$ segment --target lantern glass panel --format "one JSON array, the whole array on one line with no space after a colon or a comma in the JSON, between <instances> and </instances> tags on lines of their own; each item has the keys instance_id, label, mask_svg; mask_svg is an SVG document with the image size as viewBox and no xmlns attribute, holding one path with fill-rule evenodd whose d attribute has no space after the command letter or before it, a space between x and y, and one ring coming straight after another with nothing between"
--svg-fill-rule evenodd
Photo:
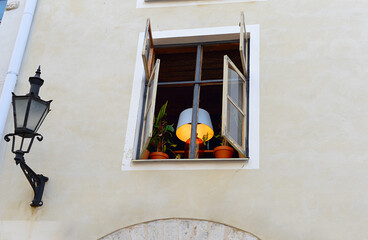
<instances>
[{"instance_id":1,"label":"lantern glass panel","mask_svg":"<svg viewBox=\"0 0 368 240\"><path fill-rule=\"evenodd\" d=\"M35 132L37 132L44 120L50 110L50 105L51 104L47 103L47 108L44 113L35 130Z\"/></svg>"},{"instance_id":2,"label":"lantern glass panel","mask_svg":"<svg viewBox=\"0 0 368 240\"><path fill-rule=\"evenodd\" d=\"M14 105L14 110L16 114L15 119L15 124L16 124L15 128L20 128L24 127L24 122L26 114L28 102L28 98L17 98L17 96L14 100L15 106Z\"/></svg>"},{"instance_id":3,"label":"lantern glass panel","mask_svg":"<svg viewBox=\"0 0 368 240\"><path fill-rule=\"evenodd\" d=\"M38 128L42 122L47 113L48 105L46 102L41 102L34 99L32 99L31 102L29 113L29 114L26 127L31 130L35 132L39 129Z\"/></svg>"}]
</instances>

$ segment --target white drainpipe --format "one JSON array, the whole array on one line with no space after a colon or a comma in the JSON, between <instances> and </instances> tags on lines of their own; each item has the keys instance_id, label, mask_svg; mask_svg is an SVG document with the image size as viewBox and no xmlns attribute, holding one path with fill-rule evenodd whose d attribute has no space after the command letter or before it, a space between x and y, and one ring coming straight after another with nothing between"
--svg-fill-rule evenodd
<instances>
[{"instance_id":1,"label":"white drainpipe","mask_svg":"<svg viewBox=\"0 0 368 240\"><path fill-rule=\"evenodd\" d=\"M0 98L0 137L2 138L11 102L11 93L14 91L17 79L22 61L28 39L29 33L31 28L33 17L38 0L27 0L24 10L21 22L19 28L18 33L12 54L7 74L5 80Z\"/></svg>"}]
</instances>

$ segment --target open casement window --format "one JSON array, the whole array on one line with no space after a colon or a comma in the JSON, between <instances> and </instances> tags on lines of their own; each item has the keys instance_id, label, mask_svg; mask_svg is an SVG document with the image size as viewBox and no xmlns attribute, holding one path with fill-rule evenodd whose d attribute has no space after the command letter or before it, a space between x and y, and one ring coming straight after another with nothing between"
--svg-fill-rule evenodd
<instances>
[{"instance_id":1,"label":"open casement window","mask_svg":"<svg viewBox=\"0 0 368 240\"><path fill-rule=\"evenodd\" d=\"M224 57L223 82L222 125L221 134L239 153L239 155L246 156L247 146L247 101L248 97L247 86L247 80L244 76L226 54Z\"/></svg>"},{"instance_id":2,"label":"open casement window","mask_svg":"<svg viewBox=\"0 0 368 240\"><path fill-rule=\"evenodd\" d=\"M178 146L171 146L171 151L167 152L169 159L150 159L140 157L140 152L149 141L147 130L143 130L143 125L153 123L152 117L148 121L146 106L146 99L148 82L145 78L145 69L142 60L143 43L145 39L145 32L143 28L139 35L133 84L122 164L122 171L183 170L194 170L259 169L259 122L260 52L260 28L258 24L247 25L247 35L248 39L243 48L239 48L240 30L238 21L231 26L202 28L178 29L152 32L153 36L155 59L160 59L160 65L155 103L155 116L159 111L161 106L167 102L167 124L173 124L174 129L178 129L178 122L180 115L185 109L192 108L195 97L199 96L198 107L207 111L210 115L215 136L221 133L222 120L223 90L224 55L227 55L241 72L245 79L247 94L243 96L245 101L242 103L248 107L239 111L235 106L241 108L231 93L227 94L225 104L232 104L228 98L232 99L236 104L232 106L241 117L247 118L240 132L244 135L244 140L238 142L238 147L242 155L236 150L231 158L216 158L214 149L221 144L221 140L213 137L206 142L203 156L195 159L185 157L186 143L177 137L176 131L171 140ZM244 50L247 70L247 77L244 76L244 70L239 49ZM237 138L230 129L226 129L225 135L236 142ZM193 89L197 84L200 85L200 94L195 94ZM227 61L227 75L234 70ZM226 119L231 129L231 120ZM202 57L202 61L198 61L197 56ZM197 71L200 78L195 76Z\"/></svg>"},{"instance_id":3,"label":"open casement window","mask_svg":"<svg viewBox=\"0 0 368 240\"><path fill-rule=\"evenodd\" d=\"M247 36L245 21L244 12L241 12L239 27L240 26L239 50L240 54L242 63L243 73L246 78L248 77L247 68L247 61L246 57L248 56L248 49L247 45L248 41L248 34Z\"/></svg>"},{"instance_id":4,"label":"open casement window","mask_svg":"<svg viewBox=\"0 0 368 240\"><path fill-rule=\"evenodd\" d=\"M142 110L139 114L140 118L140 128L137 133L137 144L133 154L136 162L151 161L143 158L143 154L149 145L153 132L155 114L159 112L161 106L168 102L165 122L174 126L175 131L172 135L170 150L165 153L170 157L167 161L205 160L214 161L245 161L249 160L248 137L248 94L250 69L249 68L249 35L246 31L244 16L242 12L240 18L239 29L228 35L223 40L218 38L196 37L176 40L172 42L160 39L159 35L153 42L149 18L146 27L141 51L144 69L145 79L140 79L145 82L144 99L142 103ZM222 135L223 139L236 150L232 157L216 160L215 148L221 144L221 140L211 136L218 133ZM191 116L187 117L185 124L181 125L181 114L188 109ZM208 113L210 120L204 123L203 111ZM177 130L185 125L185 130ZM202 129L209 132L202 134ZM202 126L207 125L210 130ZM193 133L197 132L197 139ZM222 93L223 98L219 97Z\"/></svg>"},{"instance_id":5,"label":"open casement window","mask_svg":"<svg viewBox=\"0 0 368 240\"><path fill-rule=\"evenodd\" d=\"M151 26L150 24L150 20L148 17L146 24L146 26L143 46L142 51L142 56L145 72L146 80L147 82L150 78L152 71L154 60L155 56L154 47L152 36Z\"/></svg>"},{"instance_id":6,"label":"open casement window","mask_svg":"<svg viewBox=\"0 0 368 240\"><path fill-rule=\"evenodd\" d=\"M156 101L157 89L158 79L160 64L160 60L158 59L157 58L154 68L153 68L151 76L148 81L146 91L146 100L143 119L144 119L143 123L141 143L140 156L144 153L148 146L152 136L154 117L155 105Z\"/></svg>"}]
</instances>

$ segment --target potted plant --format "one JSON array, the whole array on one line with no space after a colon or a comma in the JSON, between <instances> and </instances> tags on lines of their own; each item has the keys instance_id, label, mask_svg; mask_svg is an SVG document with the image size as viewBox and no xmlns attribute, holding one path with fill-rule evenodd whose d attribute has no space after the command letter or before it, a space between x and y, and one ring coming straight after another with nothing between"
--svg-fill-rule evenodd
<instances>
[{"instance_id":1,"label":"potted plant","mask_svg":"<svg viewBox=\"0 0 368 240\"><path fill-rule=\"evenodd\" d=\"M208 151L209 148L209 143L208 145L209 138L208 140L209 133L205 134L204 134L202 138L203 144Z\"/></svg>"},{"instance_id":2,"label":"potted plant","mask_svg":"<svg viewBox=\"0 0 368 240\"><path fill-rule=\"evenodd\" d=\"M214 148L214 154L216 158L232 158L234 153L234 149L230 146L229 147L228 143L224 137L220 134L216 135L215 137L220 140L221 140L220 146Z\"/></svg>"},{"instance_id":3,"label":"potted plant","mask_svg":"<svg viewBox=\"0 0 368 240\"><path fill-rule=\"evenodd\" d=\"M149 159L150 152L148 147L141 156L140 159Z\"/></svg>"},{"instance_id":4,"label":"potted plant","mask_svg":"<svg viewBox=\"0 0 368 240\"><path fill-rule=\"evenodd\" d=\"M177 145L172 143L171 138L172 138L172 134L175 130L174 129L173 124L168 124L167 120L166 119L167 114L166 111L168 101L166 101L166 102L161 108L157 116L154 120L154 124L153 128L152 137L150 143L150 147L154 152L150 152L150 158L153 159L167 159L170 157L165 153L169 150L171 150L170 147L174 147Z\"/></svg>"}]
</instances>

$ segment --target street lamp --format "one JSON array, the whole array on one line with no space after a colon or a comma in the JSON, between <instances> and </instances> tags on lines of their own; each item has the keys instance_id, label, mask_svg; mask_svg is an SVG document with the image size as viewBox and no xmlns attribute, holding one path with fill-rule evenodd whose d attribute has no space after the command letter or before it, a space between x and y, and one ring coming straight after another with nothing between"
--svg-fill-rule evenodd
<instances>
[{"instance_id":1,"label":"street lamp","mask_svg":"<svg viewBox=\"0 0 368 240\"><path fill-rule=\"evenodd\" d=\"M29 153L35 137L38 141L42 141L43 136L37 132L43 121L50 110L50 105L52 100L48 101L42 100L38 95L40 87L44 84L44 80L40 78L41 71L39 66L34 77L28 78L31 86L28 95L16 96L13 92L12 100L14 120L14 133L5 135L4 139L8 142L12 139L12 151L15 155L14 159L17 165L19 164L23 172L27 178L34 191L34 199L30 205L33 207L43 206L43 202L41 201L45 184L49 179L41 174L37 174L25 163L24 154Z\"/></svg>"}]
</instances>

